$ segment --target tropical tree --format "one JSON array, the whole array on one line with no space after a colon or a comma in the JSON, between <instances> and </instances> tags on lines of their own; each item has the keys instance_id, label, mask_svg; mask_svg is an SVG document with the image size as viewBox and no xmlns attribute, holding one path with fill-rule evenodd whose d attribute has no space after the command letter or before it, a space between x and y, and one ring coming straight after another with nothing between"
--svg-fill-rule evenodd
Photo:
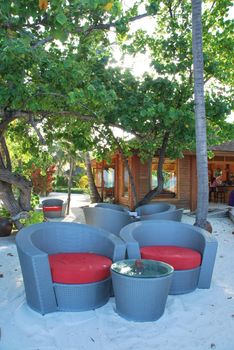
<instances>
[{"instance_id":1,"label":"tropical tree","mask_svg":"<svg viewBox=\"0 0 234 350\"><path fill-rule=\"evenodd\" d=\"M95 183L94 176L92 170L90 155L88 151L85 154L85 160L86 168L88 179L89 186L90 192L90 197L91 203L97 203L102 201L102 199L98 191Z\"/></svg>"},{"instance_id":2,"label":"tropical tree","mask_svg":"<svg viewBox=\"0 0 234 350\"><path fill-rule=\"evenodd\" d=\"M196 131L196 151L197 173L197 179L198 187L197 200L196 225L204 228L206 225L208 210L208 172L207 149L206 120L204 89L204 70L202 40L202 17L201 13L202 7L202 0L192 0L192 42L193 56L194 78L194 87L195 109Z\"/></svg>"},{"instance_id":3,"label":"tropical tree","mask_svg":"<svg viewBox=\"0 0 234 350\"><path fill-rule=\"evenodd\" d=\"M36 130L50 128L45 131L52 130L56 119L61 123L67 119L75 118L85 122L94 121L100 123L89 110L89 105L102 113L115 97L113 91L106 90L104 85L95 80L96 71L101 69L105 76L105 68L109 54L109 45L108 30L112 28L120 32L126 31L129 22L148 16L153 11L150 7L143 14L137 15L137 5L127 11L122 11L121 2L117 0L113 2L102 0L87 1L81 0L76 2L59 0L54 1L40 0L38 4L35 0L11 1L1 1L0 24L0 127L1 145L0 184L1 198L12 216L30 209L31 182L22 176L15 174L11 165L10 156L5 139L5 134L10 123L23 118L26 129L32 128ZM12 188L12 184L19 188L19 199L15 198ZM78 102L85 95L85 105ZM51 137L48 131L48 139ZM37 133L39 138L41 133Z\"/></svg>"},{"instance_id":4,"label":"tropical tree","mask_svg":"<svg viewBox=\"0 0 234 350\"><path fill-rule=\"evenodd\" d=\"M194 117L193 108L193 73L191 1L163 1L158 8L155 31L151 36L140 29L132 36L127 38L128 42L123 43L123 48L126 52L135 54L140 51L145 51L147 47L151 53L153 68L150 77L144 79L135 90L135 95L128 99L128 108L132 101L136 108L131 110L127 119L124 114L120 124L125 126L128 130L141 135L146 149L151 155L160 154L158 177L158 187L147 194L141 203L142 204L161 192L163 182L162 165L165 154L170 157L180 156L182 150L195 149ZM207 110L208 134L208 141L210 145L234 138L233 126L227 126L225 119L233 107L231 90L227 86L232 80L232 74L227 69L224 74L215 70L219 63L223 66L232 49L227 39L230 38L230 21L225 18L231 5L229 1L214 3L207 1L204 19L206 28L205 37L205 52L206 56L205 67L205 80L206 84L205 101ZM215 36L218 31L226 44L222 46L215 41ZM144 99L139 98L139 91L146 86ZM212 57L210 46L211 41L213 45L212 52L217 51ZM124 92L124 96L128 96L129 90ZM144 150L142 144L139 149ZM208 157L204 148L205 156ZM139 104L143 107L141 111ZM227 63L229 68L231 63Z\"/></svg>"}]
</instances>

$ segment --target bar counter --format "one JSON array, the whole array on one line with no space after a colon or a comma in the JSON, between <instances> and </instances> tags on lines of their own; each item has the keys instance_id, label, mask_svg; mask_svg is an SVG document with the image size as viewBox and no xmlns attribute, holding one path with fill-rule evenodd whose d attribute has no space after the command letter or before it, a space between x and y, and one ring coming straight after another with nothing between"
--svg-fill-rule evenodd
<instances>
[{"instance_id":1,"label":"bar counter","mask_svg":"<svg viewBox=\"0 0 234 350\"><path fill-rule=\"evenodd\" d=\"M230 193L233 191L234 191L234 184L230 185L222 184L223 185L218 185L217 188L217 192L222 191L226 192L225 193L225 199L224 203L228 204L229 202ZM220 202L220 200L217 201Z\"/></svg>"}]
</instances>

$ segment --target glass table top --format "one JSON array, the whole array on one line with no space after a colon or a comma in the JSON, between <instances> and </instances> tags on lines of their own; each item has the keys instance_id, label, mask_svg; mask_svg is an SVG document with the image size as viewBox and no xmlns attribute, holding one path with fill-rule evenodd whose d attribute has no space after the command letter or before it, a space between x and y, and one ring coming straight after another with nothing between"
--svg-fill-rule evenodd
<instances>
[{"instance_id":1,"label":"glass table top","mask_svg":"<svg viewBox=\"0 0 234 350\"><path fill-rule=\"evenodd\" d=\"M111 270L115 272L129 277L152 278L162 277L166 276L170 274L174 271L173 267L170 265L160 261L141 259L131 259L127 260L123 260L113 263L111 267Z\"/></svg>"}]
</instances>

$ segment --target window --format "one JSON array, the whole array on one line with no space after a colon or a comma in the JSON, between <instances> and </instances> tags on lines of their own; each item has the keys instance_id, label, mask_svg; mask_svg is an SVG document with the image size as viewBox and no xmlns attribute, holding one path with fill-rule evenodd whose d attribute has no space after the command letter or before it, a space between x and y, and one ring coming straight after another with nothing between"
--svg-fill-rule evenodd
<instances>
[{"instance_id":1,"label":"window","mask_svg":"<svg viewBox=\"0 0 234 350\"><path fill-rule=\"evenodd\" d=\"M129 175L127 169L125 165L124 164L122 168L123 170L123 174L122 172L123 179L122 190L122 194L124 197L128 197L129 193L129 189L128 191L129 185Z\"/></svg>"},{"instance_id":2,"label":"window","mask_svg":"<svg viewBox=\"0 0 234 350\"><path fill-rule=\"evenodd\" d=\"M177 165L175 160L166 159L164 162L163 168L164 184L164 188L165 192L168 192L168 194L172 194L176 195L177 193ZM156 187L157 187L157 174L158 162L158 158L154 158L152 161L151 176L151 187L152 189Z\"/></svg>"},{"instance_id":3,"label":"window","mask_svg":"<svg viewBox=\"0 0 234 350\"><path fill-rule=\"evenodd\" d=\"M114 183L115 171L113 168L107 168L109 169L105 169L103 173L104 181L104 187L107 188L112 188L114 187Z\"/></svg>"}]
</instances>

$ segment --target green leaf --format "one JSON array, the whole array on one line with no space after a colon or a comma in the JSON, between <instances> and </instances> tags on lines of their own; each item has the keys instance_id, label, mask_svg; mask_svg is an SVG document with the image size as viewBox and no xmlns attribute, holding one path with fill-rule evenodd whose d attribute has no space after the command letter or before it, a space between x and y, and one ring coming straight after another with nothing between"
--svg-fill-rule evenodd
<instances>
[{"instance_id":1,"label":"green leaf","mask_svg":"<svg viewBox=\"0 0 234 350\"><path fill-rule=\"evenodd\" d=\"M61 42L65 42L67 40L68 36L68 34L61 28L62 29L57 29L52 32L53 35L55 39L57 39L61 41Z\"/></svg>"},{"instance_id":2,"label":"green leaf","mask_svg":"<svg viewBox=\"0 0 234 350\"><path fill-rule=\"evenodd\" d=\"M61 12L56 15L56 20L59 24L63 25L67 22L67 18L64 14L64 13Z\"/></svg>"}]
</instances>

